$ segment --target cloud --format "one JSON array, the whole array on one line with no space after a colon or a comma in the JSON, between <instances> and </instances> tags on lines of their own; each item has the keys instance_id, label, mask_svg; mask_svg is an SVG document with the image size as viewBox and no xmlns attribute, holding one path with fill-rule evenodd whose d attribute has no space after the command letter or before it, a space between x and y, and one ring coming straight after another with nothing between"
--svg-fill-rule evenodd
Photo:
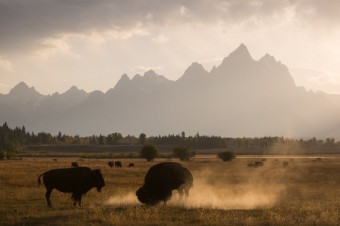
<instances>
[{"instance_id":1,"label":"cloud","mask_svg":"<svg viewBox=\"0 0 340 226\"><path fill-rule=\"evenodd\" d=\"M157 72L162 71L165 69L161 66L143 66L139 65L141 66L136 66L130 69L131 73L136 74L142 74L147 71L152 70L153 70Z\"/></svg>"},{"instance_id":2,"label":"cloud","mask_svg":"<svg viewBox=\"0 0 340 226\"><path fill-rule=\"evenodd\" d=\"M340 2L328 0L323 1L313 0L219 0L212 1L200 0L188 0L184 2L179 0L168 1L148 0L124 0L118 1L96 0L15 0L0 0L0 28L1 32L0 43L0 52L5 53L17 52L46 47L40 42L49 38L56 38L59 34L72 33L85 34L89 32L103 32L114 29L123 33L135 28L136 24L141 23L142 27L161 26L167 23L173 24L192 23L213 23L220 22L242 24L251 18L260 21L269 21L277 19L288 9L295 11L294 16L300 21L311 24L318 20L318 24L325 22L329 25L339 25L337 18L340 12Z\"/></svg>"},{"instance_id":3,"label":"cloud","mask_svg":"<svg viewBox=\"0 0 340 226\"><path fill-rule=\"evenodd\" d=\"M151 39L154 41L158 43L164 43L169 41L169 38L167 37L163 34L160 34Z\"/></svg>"},{"instance_id":4,"label":"cloud","mask_svg":"<svg viewBox=\"0 0 340 226\"><path fill-rule=\"evenodd\" d=\"M302 85L306 87L304 88L310 89L316 91L324 91L328 93L339 94L340 94L340 74L322 70L304 67L290 67L289 69L297 85Z\"/></svg>"},{"instance_id":5,"label":"cloud","mask_svg":"<svg viewBox=\"0 0 340 226\"><path fill-rule=\"evenodd\" d=\"M7 72L9 72L13 71L13 67L12 64L8 61L4 59L0 56L0 70Z\"/></svg>"}]
</instances>

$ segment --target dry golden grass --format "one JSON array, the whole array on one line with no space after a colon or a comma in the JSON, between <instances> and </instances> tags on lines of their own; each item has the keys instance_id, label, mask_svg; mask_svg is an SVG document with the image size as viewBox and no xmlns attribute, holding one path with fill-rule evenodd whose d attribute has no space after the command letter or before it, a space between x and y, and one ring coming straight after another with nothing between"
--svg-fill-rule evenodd
<instances>
[{"instance_id":1,"label":"dry golden grass","mask_svg":"<svg viewBox=\"0 0 340 226\"><path fill-rule=\"evenodd\" d=\"M247 164L257 160L249 158L238 158L231 162L224 163L214 158L199 158L192 162L182 163L191 170L194 176L194 187L189 198L185 200L178 200L178 194L174 192L173 198L168 204L149 208L138 203L134 193L143 182L144 175L151 165L164 160L148 163L142 160L123 159L123 168L119 169L107 167L107 160L89 160L79 161L80 165L101 169L107 185L100 194L93 188L83 199L83 207L73 207L70 195L53 190L51 197L53 208L48 208L44 196L45 190L44 186L38 186L37 177L42 173L50 169L68 167L77 158L59 158L56 162L49 158L25 158L21 160L0 161L0 225L152 225L340 225L340 157L326 158L319 162L313 161L313 158L295 158L292 162L289 158L289 167L282 168L283 159L276 161L272 158L267 158L263 168L247 168ZM127 168L128 162L134 162L137 167Z\"/></svg>"}]
</instances>

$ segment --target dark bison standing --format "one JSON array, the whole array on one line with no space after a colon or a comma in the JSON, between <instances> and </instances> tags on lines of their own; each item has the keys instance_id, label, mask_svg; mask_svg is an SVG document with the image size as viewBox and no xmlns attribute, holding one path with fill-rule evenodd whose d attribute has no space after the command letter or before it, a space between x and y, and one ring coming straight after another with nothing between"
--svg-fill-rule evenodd
<instances>
[{"instance_id":1,"label":"dark bison standing","mask_svg":"<svg viewBox=\"0 0 340 226\"><path fill-rule=\"evenodd\" d=\"M110 168L114 167L114 162L113 161L109 161L108 164L108 165Z\"/></svg>"},{"instance_id":2,"label":"dark bison standing","mask_svg":"<svg viewBox=\"0 0 340 226\"><path fill-rule=\"evenodd\" d=\"M134 163L129 163L128 167L134 167L135 166Z\"/></svg>"},{"instance_id":3,"label":"dark bison standing","mask_svg":"<svg viewBox=\"0 0 340 226\"><path fill-rule=\"evenodd\" d=\"M50 196L53 189L66 193L72 193L72 197L75 206L78 201L79 206L81 206L81 201L82 195L86 194L86 193L95 186L99 193L105 185L103 177L99 169L92 170L87 167L78 167L76 168L70 168L56 169L48 171L42 174L38 178L38 184L41 185L40 177L44 176L43 177L43 182L46 188L46 193L45 195L48 207L52 207Z\"/></svg>"},{"instance_id":4,"label":"dark bison standing","mask_svg":"<svg viewBox=\"0 0 340 226\"><path fill-rule=\"evenodd\" d=\"M264 163L263 165L263 162L257 161L254 163L255 167L263 167Z\"/></svg>"},{"instance_id":5,"label":"dark bison standing","mask_svg":"<svg viewBox=\"0 0 340 226\"><path fill-rule=\"evenodd\" d=\"M116 168L121 168L122 166L122 165L121 161L117 161L114 163Z\"/></svg>"},{"instance_id":6,"label":"dark bison standing","mask_svg":"<svg viewBox=\"0 0 340 226\"><path fill-rule=\"evenodd\" d=\"M73 167L79 167L79 166L78 162L72 162L71 165Z\"/></svg>"},{"instance_id":7,"label":"dark bison standing","mask_svg":"<svg viewBox=\"0 0 340 226\"><path fill-rule=\"evenodd\" d=\"M154 165L150 168L145 177L144 181L144 185L135 192L139 201L147 205L155 205L161 201L165 202L171 199L172 194L172 190L177 190L182 198L184 191L186 196L190 195L189 194L189 190L193 185L193 177L190 171L179 163L171 162L165 162Z\"/></svg>"}]
</instances>

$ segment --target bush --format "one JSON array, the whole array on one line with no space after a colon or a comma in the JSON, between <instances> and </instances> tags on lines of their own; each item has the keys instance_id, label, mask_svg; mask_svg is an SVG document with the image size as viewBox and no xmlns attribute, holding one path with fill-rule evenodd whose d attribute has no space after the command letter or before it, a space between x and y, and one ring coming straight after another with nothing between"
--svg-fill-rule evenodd
<instances>
[{"instance_id":1,"label":"bush","mask_svg":"<svg viewBox=\"0 0 340 226\"><path fill-rule=\"evenodd\" d=\"M153 161L159 154L160 153L158 147L157 149L154 145L150 144L145 144L142 148L142 150L140 152L140 157L145 158L146 158L147 161Z\"/></svg>"},{"instance_id":2,"label":"bush","mask_svg":"<svg viewBox=\"0 0 340 226\"><path fill-rule=\"evenodd\" d=\"M230 161L236 157L233 153L229 151L224 151L226 152L221 152L217 154L217 157L223 160L224 161Z\"/></svg>"},{"instance_id":3,"label":"bush","mask_svg":"<svg viewBox=\"0 0 340 226\"><path fill-rule=\"evenodd\" d=\"M187 147L178 147L174 148L173 152L173 156L178 158L182 161L189 161L193 159L195 157L196 153L195 151L189 151L191 150Z\"/></svg>"}]
</instances>

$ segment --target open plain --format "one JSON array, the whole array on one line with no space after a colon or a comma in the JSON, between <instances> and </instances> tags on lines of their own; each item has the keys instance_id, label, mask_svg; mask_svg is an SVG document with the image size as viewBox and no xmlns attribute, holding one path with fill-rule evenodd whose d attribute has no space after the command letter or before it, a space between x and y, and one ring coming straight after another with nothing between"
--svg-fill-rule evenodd
<instances>
[{"instance_id":1,"label":"open plain","mask_svg":"<svg viewBox=\"0 0 340 226\"><path fill-rule=\"evenodd\" d=\"M214 157L201 156L190 162L180 162L191 171L194 177L194 186L190 191L190 197L184 200L179 200L177 192L173 191L173 198L165 205L161 204L155 207L146 207L139 203L134 193L143 183L144 175L151 166L162 161L178 161L169 159L158 159L152 163L141 159L121 159L123 168L109 168L106 159L48 158L24 158L20 160L8 160L0 161L0 225L155 225L340 225L340 156L333 155L320 157L312 156L289 157L265 156L251 156L239 157L230 162L223 162ZM101 169L106 185L100 194L94 188L83 197L83 207L74 207L70 194L54 190L51 197L53 208L48 208L45 199L45 186L38 186L37 179L40 174L50 169L70 167L72 161L77 161L82 166ZM264 163L263 167L252 168L247 165L259 160ZM130 162L134 163L135 167L127 167ZM288 162L288 166L283 166L284 161Z\"/></svg>"}]
</instances>

